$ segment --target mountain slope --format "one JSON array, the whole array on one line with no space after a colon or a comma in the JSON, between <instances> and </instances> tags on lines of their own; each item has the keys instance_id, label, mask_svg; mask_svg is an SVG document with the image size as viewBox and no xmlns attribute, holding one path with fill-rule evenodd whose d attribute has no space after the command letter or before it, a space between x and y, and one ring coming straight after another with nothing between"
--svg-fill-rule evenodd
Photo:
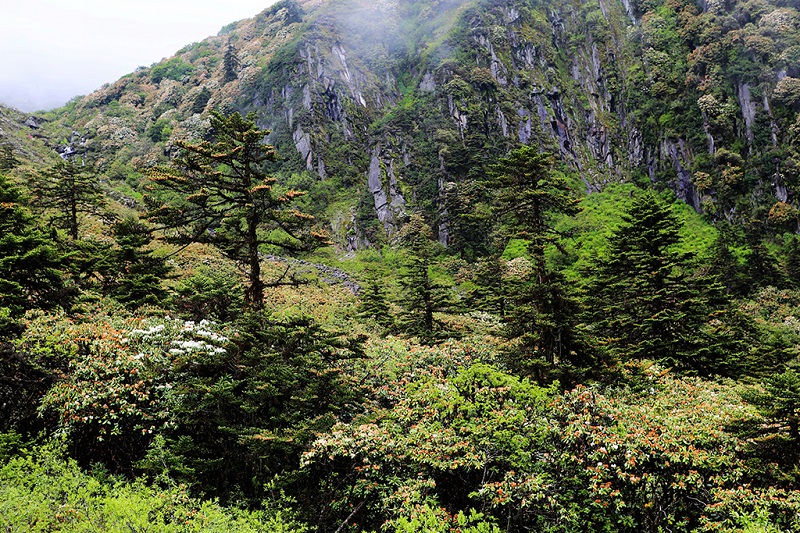
<instances>
[{"instance_id":1,"label":"mountain slope","mask_svg":"<svg viewBox=\"0 0 800 533\"><path fill-rule=\"evenodd\" d=\"M788 0L760 0L695 3L689 0L591 0L587 2L511 0L428 1L284 0L251 19L227 26L219 35L187 47L165 61L125 77L53 113L45 130L52 138L70 141L111 178L138 185L142 169L169 160L176 138L205 136L207 110L255 112L285 159L273 171L312 190L324 179L324 208L341 246L356 247L395 230L411 204L437 222L443 243L452 237L445 202L446 190L479 176L484 165L517 144L536 144L557 154L579 172L588 192L619 180L668 186L690 205L716 219L777 220L785 227L795 221L798 169L797 113L800 108L800 15Z\"/></svg>"}]
</instances>

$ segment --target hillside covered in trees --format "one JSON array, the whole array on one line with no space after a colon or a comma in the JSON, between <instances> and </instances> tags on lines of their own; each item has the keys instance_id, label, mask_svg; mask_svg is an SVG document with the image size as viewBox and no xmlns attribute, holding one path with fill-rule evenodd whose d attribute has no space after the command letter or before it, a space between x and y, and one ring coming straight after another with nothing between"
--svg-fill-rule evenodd
<instances>
[{"instance_id":1,"label":"hillside covered in trees","mask_svg":"<svg viewBox=\"0 0 800 533\"><path fill-rule=\"evenodd\" d=\"M354 532L794 531L800 529L800 182L800 12L790 0L585 0L440 0L434 1L282 0L255 16L55 110L27 115L0 106L0 527L8 531L287 531Z\"/></svg>"}]
</instances>

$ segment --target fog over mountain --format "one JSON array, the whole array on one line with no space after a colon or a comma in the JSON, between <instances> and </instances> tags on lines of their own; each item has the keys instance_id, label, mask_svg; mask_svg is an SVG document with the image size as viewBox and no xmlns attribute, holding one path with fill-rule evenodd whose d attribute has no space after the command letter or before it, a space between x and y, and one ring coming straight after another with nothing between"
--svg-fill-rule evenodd
<instances>
[{"instance_id":1,"label":"fog over mountain","mask_svg":"<svg viewBox=\"0 0 800 533\"><path fill-rule=\"evenodd\" d=\"M217 33L222 26L232 21L253 16L271 4L275 0L244 0L231 3L186 0L101 2L97 0L79 0L65 3L42 0L24 1L5 6L0 26L0 102L25 111L48 109L62 105L74 96L86 94L142 66L147 66L172 54L184 45Z\"/></svg>"}]
</instances>

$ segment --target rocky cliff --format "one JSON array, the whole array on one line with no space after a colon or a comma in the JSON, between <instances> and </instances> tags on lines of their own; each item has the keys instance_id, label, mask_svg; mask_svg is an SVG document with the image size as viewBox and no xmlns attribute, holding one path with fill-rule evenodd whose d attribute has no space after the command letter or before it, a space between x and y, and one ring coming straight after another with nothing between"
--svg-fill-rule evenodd
<instances>
[{"instance_id":1,"label":"rocky cliff","mask_svg":"<svg viewBox=\"0 0 800 533\"><path fill-rule=\"evenodd\" d=\"M138 71L51 114L45 133L92 161L111 178L137 184L142 169L169 159L175 138L207 135L207 110L254 112L285 159L272 170L291 182L325 190L319 210L327 215L342 247L358 247L394 232L409 209L425 212L436 223L443 243L450 237L445 191L480 177L485 165L517 144L533 144L555 153L578 172L588 192L620 180L668 187L689 204L715 219L783 217L781 223L796 221L800 167L800 121L800 15L789 0L710 1L674 0L434 0L283 0L251 19L225 27L219 35L189 46L159 64Z\"/></svg>"}]
</instances>

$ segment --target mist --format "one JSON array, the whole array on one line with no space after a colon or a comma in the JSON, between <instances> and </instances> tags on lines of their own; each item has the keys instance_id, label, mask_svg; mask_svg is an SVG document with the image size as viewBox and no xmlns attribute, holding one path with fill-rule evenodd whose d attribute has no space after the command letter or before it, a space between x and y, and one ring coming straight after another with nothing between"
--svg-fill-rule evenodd
<instances>
[{"instance_id":1,"label":"mist","mask_svg":"<svg viewBox=\"0 0 800 533\"><path fill-rule=\"evenodd\" d=\"M185 46L215 34L228 23L255 16L276 0L239 0L230 3L213 0L118 0L73 0L66 2L51 0L25 0L4 5L0 28L0 102L26 112L50 109L62 105L75 96L89 93L133 71L140 66L148 66L170 56Z\"/></svg>"}]
</instances>

